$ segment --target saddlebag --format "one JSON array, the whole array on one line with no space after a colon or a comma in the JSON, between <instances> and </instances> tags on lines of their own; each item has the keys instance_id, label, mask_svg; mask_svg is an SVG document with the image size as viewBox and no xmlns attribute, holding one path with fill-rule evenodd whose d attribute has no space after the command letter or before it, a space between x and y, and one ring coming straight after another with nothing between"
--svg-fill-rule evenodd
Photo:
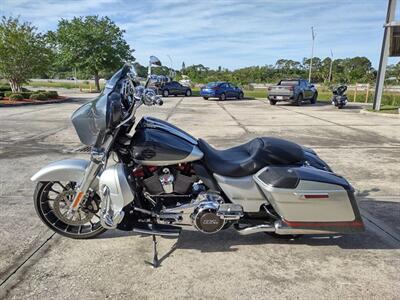
<instances>
[{"instance_id":1,"label":"saddlebag","mask_svg":"<svg viewBox=\"0 0 400 300\"><path fill-rule=\"evenodd\" d=\"M316 231L348 233L363 231L363 223L355 200L353 188L344 178L333 173L321 170L311 167L282 167L270 166L262 169L254 175L254 179L274 209L279 215L284 223L292 228L305 229Z\"/></svg>"}]
</instances>

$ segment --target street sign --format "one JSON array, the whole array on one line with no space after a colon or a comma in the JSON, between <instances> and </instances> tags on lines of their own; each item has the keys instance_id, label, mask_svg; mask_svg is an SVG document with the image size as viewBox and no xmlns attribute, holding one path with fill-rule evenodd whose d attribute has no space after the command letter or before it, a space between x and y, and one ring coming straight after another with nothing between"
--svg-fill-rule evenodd
<instances>
[{"instance_id":1,"label":"street sign","mask_svg":"<svg viewBox=\"0 0 400 300\"><path fill-rule=\"evenodd\" d=\"M396 57L400 56L400 25L390 26L390 37L389 56L392 57Z\"/></svg>"}]
</instances>

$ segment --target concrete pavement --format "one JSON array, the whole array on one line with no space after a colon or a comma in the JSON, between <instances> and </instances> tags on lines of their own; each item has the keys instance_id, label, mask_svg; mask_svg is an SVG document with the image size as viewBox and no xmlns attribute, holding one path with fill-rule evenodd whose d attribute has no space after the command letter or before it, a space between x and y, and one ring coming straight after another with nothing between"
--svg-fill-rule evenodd
<instances>
[{"instance_id":1,"label":"concrete pavement","mask_svg":"<svg viewBox=\"0 0 400 300\"><path fill-rule=\"evenodd\" d=\"M139 113L164 119L218 147L232 146L260 135L283 137L313 148L337 172L345 176L355 187L367 231L359 235L324 237L305 237L292 241L274 239L264 234L240 236L232 229L210 236L186 229L178 240L159 238L159 249L163 267L153 270L143 262L151 259L151 238L118 231L108 232L96 239L83 241L73 240L55 235L42 224L35 213L32 201L34 184L29 181L30 176L42 166L54 160L71 157L85 157L84 154L71 154L67 151L81 145L69 120L70 114L88 99L80 95L68 103L0 109L0 285L0 298L17 299L26 298L39 299L86 299L211 298L215 299L262 298L371 298L396 299L400 293L400 176L400 120L381 116L358 114L360 106L350 105L347 109L338 110L329 105L323 104L298 107L282 104L271 106L264 100L224 101L207 101L200 98L166 98L163 107L143 107Z\"/></svg>"}]
</instances>

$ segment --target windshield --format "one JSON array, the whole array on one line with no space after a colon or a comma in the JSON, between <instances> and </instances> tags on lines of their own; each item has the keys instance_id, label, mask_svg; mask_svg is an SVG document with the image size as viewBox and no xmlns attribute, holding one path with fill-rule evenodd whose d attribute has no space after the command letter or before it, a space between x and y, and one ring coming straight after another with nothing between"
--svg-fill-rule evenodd
<instances>
[{"instance_id":1,"label":"windshield","mask_svg":"<svg viewBox=\"0 0 400 300\"><path fill-rule=\"evenodd\" d=\"M83 144L90 146L101 144L110 125L110 121L112 113L112 102L115 101L120 102L119 81L125 77L128 72L130 72L130 68L128 65L124 65L121 69L116 72L107 83L101 94L95 99L83 105L75 111L71 117L71 120L80 139Z\"/></svg>"},{"instance_id":2,"label":"windshield","mask_svg":"<svg viewBox=\"0 0 400 300\"><path fill-rule=\"evenodd\" d=\"M286 81L281 81L279 84L279 85L284 86L294 86L299 84L299 81L297 80L284 80Z\"/></svg>"},{"instance_id":3,"label":"windshield","mask_svg":"<svg viewBox=\"0 0 400 300\"><path fill-rule=\"evenodd\" d=\"M213 88L219 85L221 83L219 82L211 82L207 84L206 87L209 88Z\"/></svg>"}]
</instances>

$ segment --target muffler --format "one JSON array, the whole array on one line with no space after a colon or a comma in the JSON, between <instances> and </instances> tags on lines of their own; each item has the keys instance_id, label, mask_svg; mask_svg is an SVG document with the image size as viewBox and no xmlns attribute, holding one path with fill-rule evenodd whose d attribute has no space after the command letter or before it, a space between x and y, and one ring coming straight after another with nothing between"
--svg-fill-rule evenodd
<instances>
[{"instance_id":1,"label":"muffler","mask_svg":"<svg viewBox=\"0 0 400 300\"><path fill-rule=\"evenodd\" d=\"M236 228L240 235L247 235L256 233L261 232L273 232L280 235L306 234L322 234L333 233L326 231L321 230L303 229L299 228L299 229L291 227L279 220L278 220L271 224L263 224L241 228Z\"/></svg>"}]
</instances>

